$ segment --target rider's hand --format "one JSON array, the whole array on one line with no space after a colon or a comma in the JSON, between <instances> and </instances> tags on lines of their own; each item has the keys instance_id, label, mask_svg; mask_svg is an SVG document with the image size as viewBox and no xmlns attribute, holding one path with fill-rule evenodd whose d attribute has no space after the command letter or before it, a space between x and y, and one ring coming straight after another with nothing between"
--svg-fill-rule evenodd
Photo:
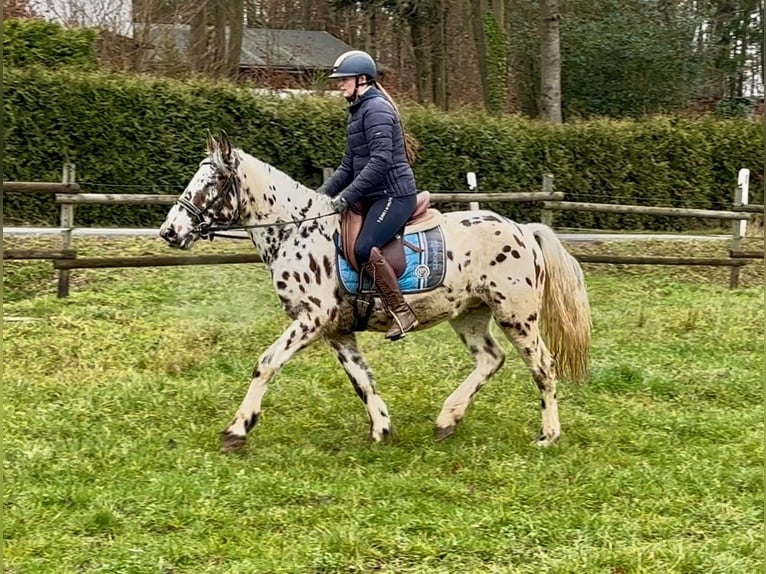
<instances>
[{"instance_id":1,"label":"rider's hand","mask_svg":"<svg viewBox=\"0 0 766 574\"><path fill-rule=\"evenodd\" d=\"M338 213L342 213L348 209L350 205L344 194L341 193L331 200L331 205L334 211Z\"/></svg>"}]
</instances>

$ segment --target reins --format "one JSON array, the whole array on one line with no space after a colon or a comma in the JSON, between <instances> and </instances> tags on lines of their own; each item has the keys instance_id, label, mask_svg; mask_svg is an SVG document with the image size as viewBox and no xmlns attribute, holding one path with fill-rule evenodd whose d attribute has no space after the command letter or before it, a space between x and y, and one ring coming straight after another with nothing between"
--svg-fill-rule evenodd
<instances>
[{"instance_id":1,"label":"reins","mask_svg":"<svg viewBox=\"0 0 766 574\"><path fill-rule=\"evenodd\" d=\"M291 221L287 221L277 220L276 222L245 225L228 225L224 226L216 225L209 225L201 222L193 229L203 238L210 238L219 237L235 239L249 239L249 237L222 234L220 231L229 231L276 227L284 227L290 225L295 225L298 230L303 223L333 216L338 214L338 211L325 214L299 219L295 218ZM190 208L179 200L179 204L188 209Z\"/></svg>"},{"instance_id":2,"label":"reins","mask_svg":"<svg viewBox=\"0 0 766 574\"><path fill-rule=\"evenodd\" d=\"M204 210L199 209L193 202L182 196L177 199L176 203L188 212L194 224L192 231L198 233L201 238L213 240L215 236L233 239L250 239L247 237L228 235L219 232L274 227L283 227L294 224L298 230L303 223L336 215L339 212L334 212L300 219L294 218L290 221L277 220L276 222L245 225L216 225L214 221L209 223L205 221L205 213L216 208L225 197L224 193L220 192L212 204ZM230 187L237 203L240 199L241 188L239 179L234 171L227 167L226 182ZM222 169L219 165L209 159L201 161L200 165L210 165L217 169ZM217 210L212 217L218 215Z\"/></svg>"}]
</instances>

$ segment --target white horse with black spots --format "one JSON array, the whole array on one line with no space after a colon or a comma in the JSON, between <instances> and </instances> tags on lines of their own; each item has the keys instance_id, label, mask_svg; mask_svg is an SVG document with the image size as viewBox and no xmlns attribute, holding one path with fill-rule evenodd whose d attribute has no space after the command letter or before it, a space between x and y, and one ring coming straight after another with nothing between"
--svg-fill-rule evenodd
<instances>
[{"instance_id":1,"label":"white horse with black spots","mask_svg":"<svg viewBox=\"0 0 766 574\"><path fill-rule=\"evenodd\" d=\"M214 229L245 227L268 268L280 301L293 323L263 352L253 370L250 386L230 425L222 432L222 451L240 450L261 416L263 396L272 377L294 354L320 339L331 346L369 414L371 439L381 441L393 431L387 406L378 393L371 369L358 347L354 330L355 296L341 281L339 252L336 236L342 219L331 210L330 199L314 192L277 169L232 146L224 133L219 139L208 138L208 154L160 228L160 236L172 247L187 249ZM543 447L554 443L561 434L556 393L557 377L578 381L586 378L591 331L590 308L581 268L550 228L541 224L518 224L489 211L441 213L431 210L444 238L443 278L438 285L426 291L405 295L419 320L418 332L447 320L474 359L475 369L446 399L436 421L436 437L441 440L454 433L478 391L503 365L506 353L489 330L493 319L519 353L541 393L542 425L535 443ZM390 325L390 317L377 297L366 329L385 332Z\"/></svg>"}]
</instances>

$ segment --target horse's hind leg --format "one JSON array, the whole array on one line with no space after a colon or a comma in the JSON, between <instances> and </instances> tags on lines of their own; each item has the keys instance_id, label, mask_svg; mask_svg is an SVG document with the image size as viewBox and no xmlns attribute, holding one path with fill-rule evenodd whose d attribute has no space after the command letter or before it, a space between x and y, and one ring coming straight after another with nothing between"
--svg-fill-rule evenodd
<instances>
[{"instance_id":1,"label":"horse's hind leg","mask_svg":"<svg viewBox=\"0 0 766 574\"><path fill-rule=\"evenodd\" d=\"M556 386L557 382L555 368L551 355L540 335L538 318L540 313L533 308L527 313L519 313L519 309L514 309L515 313L498 319L498 323L504 333L518 351L525 363L530 369L534 380L541 394L542 426L540 432L534 443L540 446L548 446L556 442L561 433L557 402Z\"/></svg>"},{"instance_id":2,"label":"horse's hind leg","mask_svg":"<svg viewBox=\"0 0 766 574\"><path fill-rule=\"evenodd\" d=\"M358 349L355 334L334 335L326 339L328 343L336 353L338 359L343 367L357 394L366 407L370 420L370 436L376 443L391 435L392 429L391 423L386 405L377 393L373 375L364 357Z\"/></svg>"},{"instance_id":3,"label":"horse's hind leg","mask_svg":"<svg viewBox=\"0 0 766 574\"><path fill-rule=\"evenodd\" d=\"M501 368L505 360L505 353L503 349L497 342L489 330L492 316L488 307L482 307L459 316L450 320L450 324L472 356L475 363L475 368L453 393L447 398L437 419L435 435L438 441L454 434L457 425L464 417L467 409L473 400L476 394L491 376Z\"/></svg>"}]
</instances>

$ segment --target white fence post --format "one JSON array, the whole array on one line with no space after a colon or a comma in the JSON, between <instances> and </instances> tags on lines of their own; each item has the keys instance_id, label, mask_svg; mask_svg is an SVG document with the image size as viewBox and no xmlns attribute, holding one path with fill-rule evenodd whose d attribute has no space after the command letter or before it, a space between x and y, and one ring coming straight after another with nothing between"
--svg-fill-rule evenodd
<instances>
[{"instance_id":1,"label":"white fence post","mask_svg":"<svg viewBox=\"0 0 766 574\"><path fill-rule=\"evenodd\" d=\"M70 203L62 203L60 209L61 245L62 251L71 250L72 230L74 224L74 204ZM69 293L69 282L70 274L69 270L60 269L58 272L57 296L60 298L67 297ZM76 169L74 164L70 163L66 163L63 167L62 174L62 183L67 184L73 184L76 180Z\"/></svg>"},{"instance_id":2,"label":"white fence post","mask_svg":"<svg viewBox=\"0 0 766 574\"><path fill-rule=\"evenodd\" d=\"M478 192L477 178L475 172L467 172L466 177L469 192ZM469 202L469 210L480 210L479 202Z\"/></svg>"},{"instance_id":3,"label":"white fence post","mask_svg":"<svg viewBox=\"0 0 766 574\"><path fill-rule=\"evenodd\" d=\"M749 186L750 170L743 168L738 171L738 180L735 188L734 201L734 207L747 205L749 200ZM732 222L732 239L730 247L730 251L739 251L742 247L742 240L746 233L747 220L736 220ZM740 270L740 266L736 266L730 268L730 288L735 288L739 286Z\"/></svg>"}]
</instances>

